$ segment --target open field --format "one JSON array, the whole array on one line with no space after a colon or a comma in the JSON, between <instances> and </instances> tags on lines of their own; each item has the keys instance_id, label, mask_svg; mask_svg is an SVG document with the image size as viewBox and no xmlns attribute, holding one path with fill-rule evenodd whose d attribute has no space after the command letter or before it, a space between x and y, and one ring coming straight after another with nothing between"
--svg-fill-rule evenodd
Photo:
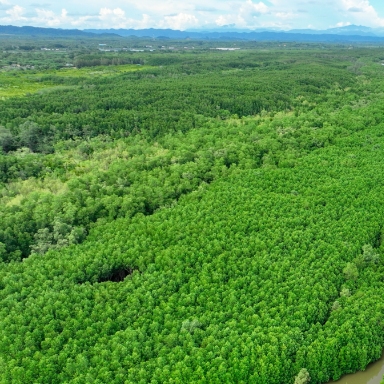
<instances>
[{"instance_id":1,"label":"open field","mask_svg":"<svg viewBox=\"0 0 384 384\"><path fill-rule=\"evenodd\" d=\"M5 70L0 70L0 99L18 96L23 96L43 90L51 90L70 89L67 87L76 87L76 85L56 85L66 79L76 79L80 82L85 79L89 79L101 77L106 77L128 72L147 70L148 66L128 65L121 65L112 67L98 67L78 68L74 67L64 68L57 70L48 70L42 71L13 69Z\"/></svg>"}]
</instances>

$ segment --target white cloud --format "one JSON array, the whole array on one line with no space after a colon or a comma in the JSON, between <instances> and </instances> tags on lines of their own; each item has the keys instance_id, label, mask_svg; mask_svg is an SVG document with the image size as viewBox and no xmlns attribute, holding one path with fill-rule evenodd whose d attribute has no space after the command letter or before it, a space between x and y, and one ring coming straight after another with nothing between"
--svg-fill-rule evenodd
<instances>
[{"instance_id":1,"label":"white cloud","mask_svg":"<svg viewBox=\"0 0 384 384\"><path fill-rule=\"evenodd\" d=\"M4 12L8 15L6 18L11 21L17 21L26 20L27 18L22 15L25 13L25 9L17 4L10 9L6 10L6 12Z\"/></svg>"},{"instance_id":2,"label":"white cloud","mask_svg":"<svg viewBox=\"0 0 384 384\"><path fill-rule=\"evenodd\" d=\"M62 9L61 13L56 15L53 11L44 9L36 9L36 12L37 16L33 20L43 25L45 25L51 27L58 27L64 24L68 21L67 13L68 15L68 13L66 9Z\"/></svg>"},{"instance_id":3,"label":"white cloud","mask_svg":"<svg viewBox=\"0 0 384 384\"><path fill-rule=\"evenodd\" d=\"M73 15L69 15L68 9L63 9L59 12L55 12L49 9L39 8L35 8L33 16L26 17L26 9L17 5L5 11L7 16L0 18L0 23L19 25L31 25L53 27L82 28L92 27L93 28L146 28L152 25L154 22L149 15L143 14L141 19L134 19L127 17L125 11L120 8L101 8L98 15L87 15L83 16Z\"/></svg>"},{"instance_id":4,"label":"white cloud","mask_svg":"<svg viewBox=\"0 0 384 384\"><path fill-rule=\"evenodd\" d=\"M126 26L127 18L125 14L125 11L120 8L111 9L107 8L102 8L99 13L99 19L102 24L107 23L113 26L113 28L123 28Z\"/></svg>"},{"instance_id":5,"label":"white cloud","mask_svg":"<svg viewBox=\"0 0 384 384\"><path fill-rule=\"evenodd\" d=\"M261 26L262 22L260 20L260 16L270 14L270 8L263 2L254 3L250 0L239 2L233 4L233 11L229 14L222 14L216 17L215 22L217 26L231 25L235 25L238 27L246 28L249 27L256 27Z\"/></svg>"},{"instance_id":6,"label":"white cloud","mask_svg":"<svg viewBox=\"0 0 384 384\"><path fill-rule=\"evenodd\" d=\"M158 15L177 14L185 12L187 13L191 12L195 9L196 5L200 3L202 6L206 5L206 2L198 1L190 2L186 2L170 0L161 1L145 0L138 1L136 0L128 0L125 2L131 6L131 7L139 10L143 12L156 14Z\"/></svg>"},{"instance_id":7,"label":"white cloud","mask_svg":"<svg viewBox=\"0 0 384 384\"><path fill-rule=\"evenodd\" d=\"M123 9L119 8L112 9L108 8L101 8L98 16L94 17L85 18L86 21L93 20L93 27L98 28L134 28L138 29L143 28L147 28L153 24L154 22L149 15L145 14L142 15L141 19L135 19L128 17Z\"/></svg>"},{"instance_id":8,"label":"white cloud","mask_svg":"<svg viewBox=\"0 0 384 384\"><path fill-rule=\"evenodd\" d=\"M282 19L292 19L298 16L294 13L292 12L276 12L275 15L277 18Z\"/></svg>"},{"instance_id":9,"label":"white cloud","mask_svg":"<svg viewBox=\"0 0 384 384\"><path fill-rule=\"evenodd\" d=\"M172 15L166 16L165 15L164 20L158 25L162 28L180 29L184 29L198 26L199 25L199 21L196 16L192 14L180 13L176 15Z\"/></svg>"},{"instance_id":10,"label":"white cloud","mask_svg":"<svg viewBox=\"0 0 384 384\"><path fill-rule=\"evenodd\" d=\"M102 8L100 11L100 18L103 19L110 17L111 15L114 17L121 18L121 19L125 18L125 11L124 11L120 8L111 9L107 8Z\"/></svg>"},{"instance_id":11,"label":"white cloud","mask_svg":"<svg viewBox=\"0 0 384 384\"><path fill-rule=\"evenodd\" d=\"M269 8L265 3L261 2L257 3L253 3L252 0L247 0L246 2L242 4L240 9L240 13L247 13L253 16L260 16L261 14L265 14L269 12Z\"/></svg>"},{"instance_id":12,"label":"white cloud","mask_svg":"<svg viewBox=\"0 0 384 384\"><path fill-rule=\"evenodd\" d=\"M373 26L384 26L384 18L380 17L377 12L375 8L370 4L370 1L366 0L341 0L341 5L344 12L348 13L351 18L353 18L356 23L368 25Z\"/></svg>"},{"instance_id":13,"label":"white cloud","mask_svg":"<svg viewBox=\"0 0 384 384\"><path fill-rule=\"evenodd\" d=\"M351 25L353 23L347 22L339 22L337 23L336 23L335 27L343 27Z\"/></svg>"},{"instance_id":14,"label":"white cloud","mask_svg":"<svg viewBox=\"0 0 384 384\"><path fill-rule=\"evenodd\" d=\"M319 29L326 28L330 25L353 23L371 26L384 26L384 19L377 11L373 5L374 0L289 0L222 0L192 0L187 2L178 0L111 0L107 2L103 0L65 0L65 10L57 1L46 4L30 3L34 0L0 0L0 24L47 26L55 26L63 28L165 28L182 29L231 25L240 28L274 27L286 29L295 28L306 28L308 24Z\"/></svg>"}]
</instances>

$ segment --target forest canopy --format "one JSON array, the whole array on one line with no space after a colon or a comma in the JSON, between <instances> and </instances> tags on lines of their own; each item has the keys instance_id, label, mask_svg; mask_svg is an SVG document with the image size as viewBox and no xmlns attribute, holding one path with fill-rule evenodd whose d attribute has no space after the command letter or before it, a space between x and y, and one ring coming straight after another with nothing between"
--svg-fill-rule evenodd
<instances>
[{"instance_id":1,"label":"forest canopy","mask_svg":"<svg viewBox=\"0 0 384 384\"><path fill-rule=\"evenodd\" d=\"M0 383L255 383L262 384L323 383L361 369L381 357L384 344L384 258L384 207L382 200L384 181L383 89L383 52L378 48L244 43L238 51L219 51L205 42L193 48L190 42L159 42L157 50L146 48L151 42L134 40L136 52L110 43L111 51L106 53L85 38L84 43L60 40L56 49L42 52L38 38L33 46L7 41L9 48L1 53L0 121ZM13 63L21 49L20 62Z\"/></svg>"}]
</instances>

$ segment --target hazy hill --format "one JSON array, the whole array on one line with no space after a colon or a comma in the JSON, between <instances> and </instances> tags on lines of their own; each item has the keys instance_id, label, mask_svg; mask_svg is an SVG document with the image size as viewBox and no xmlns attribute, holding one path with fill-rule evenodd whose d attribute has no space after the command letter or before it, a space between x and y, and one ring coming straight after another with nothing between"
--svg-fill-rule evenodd
<instances>
[{"instance_id":1,"label":"hazy hill","mask_svg":"<svg viewBox=\"0 0 384 384\"><path fill-rule=\"evenodd\" d=\"M20 27L7 25L9 26L0 26L0 35L38 36L61 37L81 36L86 37L94 37L102 35L128 37L133 36L140 37L180 39L190 38L197 39L229 40L233 39L240 40L304 42L338 42L342 43L363 42L375 43L384 42L384 32L380 29L373 29L366 27L353 25L345 27L322 30L301 29L288 31L264 30L247 31L228 28L224 28L217 30L200 30L186 31L167 29L156 29L152 28L146 29L88 29L84 30L72 29L67 29L45 28L26 26Z\"/></svg>"},{"instance_id":2,"label":"hazy hill","mask_svg":"<svg viewBox=\"0 0 384 384\"><path fill-rule=\"evenodd\" d=\"M230 39L247 40L270 41L325 42L380 42L384 41L384 36L375 35L368 27L361 27L361 29L345 28L337 28L325 31L305 30L279 31L250 31L246 32L242 31L211 31L186 31L167 29L142 29L138 30L132 29L89 29L84 31L97 34L106 33L111 33L126 37L130 36L145 37L150 37L154 38L165 37L176 39L183 39L187 38L200 39Z\"/></svg>"},{"instance_id":3,"label":"hazy hill","mask_svg":"<svg viewBox=\"0 0 384 384\"><path fill-rule=\"evenodd\" d=\"M372 36L379 37L377 36L384 37L384 31L380 29L375 29L363 26L350 25L348 26L340 27L327 29L327 30L300 29L289 30L289 33L316 34L333 34L347 36Z\"/></svg>"},{"instance_id":4,"label":"hazy hill","mask_svg":"<svg viewBox=\"0 0 384 384\"><path fill-rule=\"evenodd\" d=\"M97 36L93 33L76 29L64 29L50 28L46 28L27 26L20 27L8 25L6 26L0 25L0 35L10 35L33 36L38 36L61 37L81 36L88 37L94 37ZM101 34L105 34L103 31Z\"/></svg>"}]
</instances>

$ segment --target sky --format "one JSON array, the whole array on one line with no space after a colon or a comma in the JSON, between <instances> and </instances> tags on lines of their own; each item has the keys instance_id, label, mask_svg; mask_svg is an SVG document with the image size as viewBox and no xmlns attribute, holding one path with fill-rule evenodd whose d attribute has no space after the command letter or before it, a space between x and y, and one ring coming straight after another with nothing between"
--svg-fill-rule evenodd
<instances>
[{"instance_id":1,"label":"sky","mask_svg":"<svg viewBox=\"0 0 384 384\"><path fill-rule=\"evenodd\" d=\"M63 1L51 0L6 0L0 0L0 25L30 26L79 29L96 28L132 28L136 29L153 28L168 28L184 30L193 29L218 29L222 27L227 27L241 29L250 29L269 28L286 30L293 29L325 29L353 24L371 27L384 27L384 0L224 0L197 0L193 1L169 0L70 0Z\"/></svg>"}]
</instances>

